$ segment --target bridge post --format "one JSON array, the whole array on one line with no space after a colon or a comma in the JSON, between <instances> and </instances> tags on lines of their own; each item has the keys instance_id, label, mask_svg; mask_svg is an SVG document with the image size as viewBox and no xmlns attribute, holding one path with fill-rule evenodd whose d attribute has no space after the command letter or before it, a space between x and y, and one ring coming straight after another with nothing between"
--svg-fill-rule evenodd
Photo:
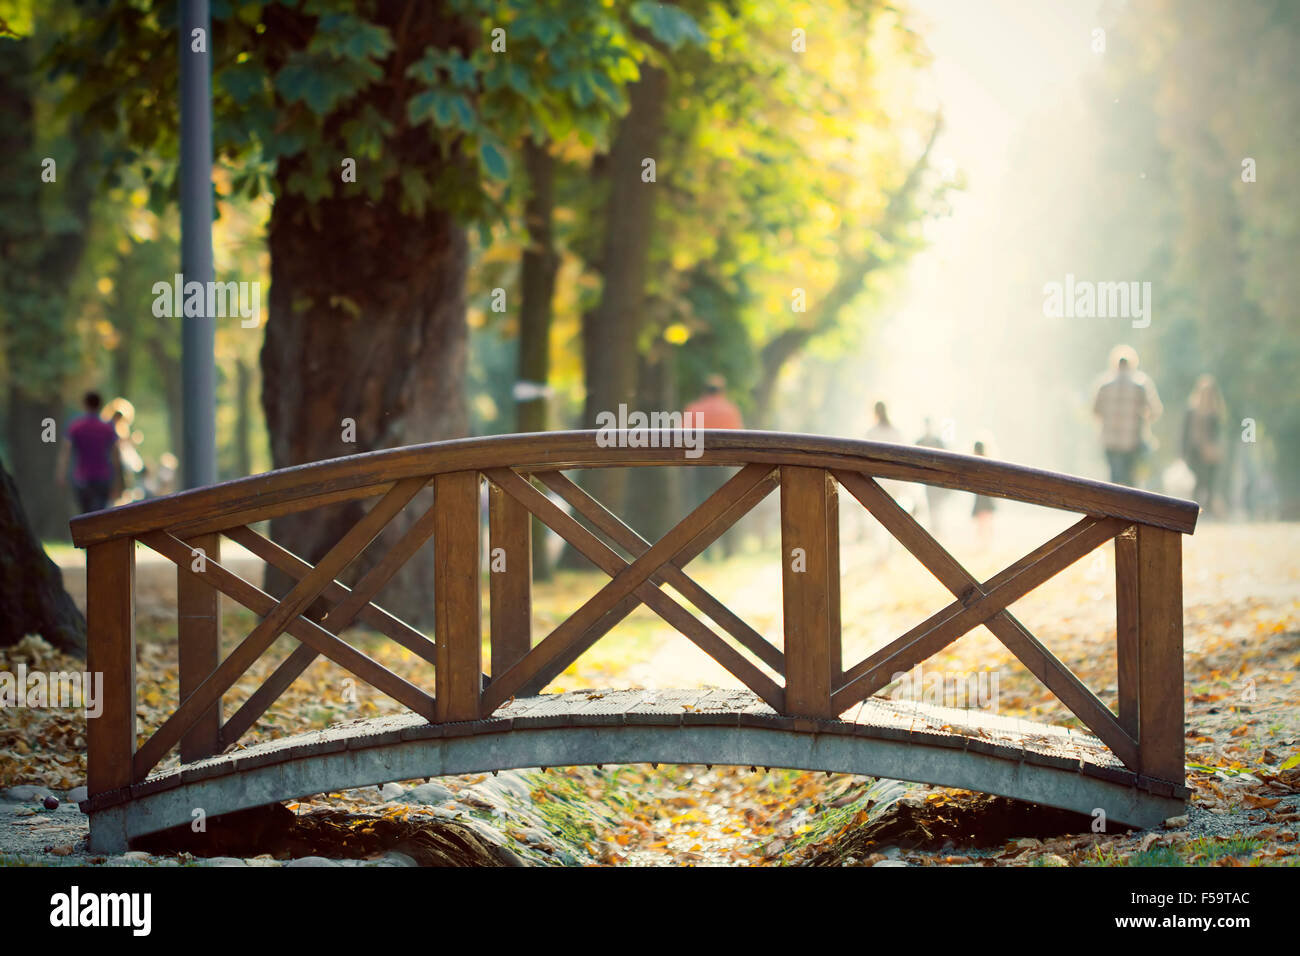
<instances>
[{"instance_id":1,"label":"bridge post","mask_svg":"<svg viewBox=\"0 0 1300 956\"><path fill-rule=\"evenodd\" d=\"M831 701L834 680L840 674L838 548L838 506L838 489L830 474L820 468L780 466L781 498L783 597L786 679L786 712L791 715L827 718L836 717Z\"/></svg>"},{"instance_id":2,"label":"bridge post","mask_svg":"<svg viewBox=\"0 0 1300 956\"><path fill-rule=\"evenodd\" d=\"M491 673L494 678L501 675L525 656L531 648L532 517L530 512L513 497L503 492L495 483L489 482L489 564Z\"/></svg>"},{"instance_id":3,"label":"bridge post","mask_svg":"<svg viewBox=\"0 0 1300 956\"><path fill-rule=\"evenodd\" d=\"M133 762L136 744L136 695L134 609L135 545L131 537L120 537L87 548L87 669L100 693L102 709L99 716L87 718L87 789L90 796L128 786L134 781Z\"/></svg>"},{"instance_id":4,"label":"bridge post","mask_svg":"<svg viewBox=\"0 0 1300 956\"><path fill-rule=\"evenodd\" d=\"M1137 741L1139 734L1139 648L1137 527L1131 527L1114 539L1116 604L1116 648L1118 715L1120 725L1129 736Z\"/></svg>"},{"instance_id":5,"label":"bridge post","mask_svg":"<svg viewBox=\"0 0 1300 956\"><path fill-rule=\"evenodd\" d=\"M1184 732L1185 723L1181 541L1177 532L1145 525L1137 525L1138 617L1138 707L1140 772L1148 776L1181 784L1185 779Z\"/></svg>"},{"instance_id":6,"label":"bridge post","mask_svg":"<svg viewBox=\"0 0 1300 956\"><path fill-rule=\"evenodd\" d=\"M434 583L436 659L435 672L435 716L439 722L471 720L479 718L482 683L480 576L480 476L476 470L440 474L435 478Z\"/></svg>"},{"instance_id":7,"label":"bridge post","mask_svg":"<svg viewBox=\"0 0 1300 956\"><path fill-rule=\"evenodd\" d=\"M196 561L219 561L221 535L213 533L195 536L187 541L194 559L190 565L177 565L177 612L179 696L183 702L220 665L221 612L220 593L192 570ZM181 760L187 763L220 753L221 697L199 717L192 728L180 741Z\"/></svg>"}]
</instances>

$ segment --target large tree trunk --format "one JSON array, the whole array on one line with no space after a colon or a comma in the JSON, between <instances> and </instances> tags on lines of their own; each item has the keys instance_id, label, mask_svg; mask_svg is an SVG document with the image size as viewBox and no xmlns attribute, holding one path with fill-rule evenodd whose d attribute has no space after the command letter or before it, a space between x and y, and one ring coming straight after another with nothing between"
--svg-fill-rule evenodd
<instances>
[{"instance_id":1,"label":"large tree trunk","mask_svg":"<svg viewBox=\"0 0 1300 956\"><path fill-rule=\"evenodd\" d=\"M529 236L522 263L518 369L517 380L544 386L549 382L550 364L549 357L554 291L559 258L554 246L553 223L555 161L544 145L529 139L524 146L524 163L531 190L525 204L525 221ZM545 431L548 427L548 401L545 394L517 400L516 427L517 432ZM553 571L547 544L548 530L540 520L532 518L532 566L534 580L549 580Z\"/></svg>"},{"instance_id":2,"label":"large tree trunk","mask_svg":"<svg viewBox=\"0 0 1300 956\"><path fill-rule=\"evenodd\" d=\"M0 646L13 645L29 634L38 634L51 644L67 652L84 656L86 645L86 628L84 619L64 588L60 570L46 555L28 522L20 500L18 490L8 471L0 463Z\"/></svg>"},{"instance_id":3,"label":"large tree trunk","mask_svg":"<svg viewBox=\"0 0 1300 956\"><path fill-rule=\"evenodd\" d=\"M270 311L261 358L263 403L275 468L385 448L463 436L468 428L463 386L467 347L464 285L468 247L463 229L446 212L404 215L393 200L372 203L363 198L333 198L315 204L313 217L308 217L309 202L283 188L291 170L281 164L280 189L269 227L271 266ZM353 503L273 520L272 537L285 548L315 564L369 508L369 503ZM432 625L432 547L426 547L410 559L379 596L378 604L415 626ZM356 580L431 501L425 491L351 567L344 580ZM285 594L290 583L283 574L268 569L267 586L272 593ZM432 151L411 161L432 168L440 161ZM355 442L344 442L344 419L355 421Z\"/></svg>"}]
</instances>

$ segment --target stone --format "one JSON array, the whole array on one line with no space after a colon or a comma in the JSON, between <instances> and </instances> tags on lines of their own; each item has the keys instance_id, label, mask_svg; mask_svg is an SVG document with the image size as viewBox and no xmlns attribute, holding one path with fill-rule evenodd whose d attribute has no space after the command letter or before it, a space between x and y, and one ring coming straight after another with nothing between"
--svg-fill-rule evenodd
<instances>
[{"instance_id":1,"label":"stone","mask_svg":"<svg viewBox=\"0 0 1300 956\"><path fill-rule=\"evenodd\" d=\"M287 868L296 868L339 867L343 865L339 861L316 856L309 856L291 860L283 864Z\"/></svg>"},{"instance_id":2,"label":"stone","mask_svg":"<svg viewBox=\"0 0 1300 956\"><path fill-rule=\"evenodd\" d=\"M910 865L906 862L901 860L891 859L883 859L874 864L875 867L907 867Z\"/></svg>"},{"instance_id":3,"label":"stone","mask_svg":"<svg viewBox=\"0 0 1300 956\"><path fill-rule=\"evenodd\" d=\"M242 867L247 868L249 865L245 860L232 857L212 857L202 861L201 865L213 867Z\"/></svg>"},{"instance_id":4,"label":"stone","mask_svg":"<svg viewBox=\"0 0 1300 956\"><path fill-rule=\"evenodd\" d=\"M512 797L522 801L531 801L531 789L528 783L518 771L504 771L495 777L489 778L481 782L478 787L504 797Z\"/></svg>"},{"instance_id":5,"label":"stone","mask_svg":"<svg viewBox=\"0 0 1300 956\"><path fill-rule=\"evenodd\" d=\"M12 802L29 802L41 799L49 793L47 788L31 785L19 785L0 791L0 799Z\"/></svg>"},{"instance_id":6,"label":"stone","mask_svg":"<svg viewBox=\"0 0 1300 956\"><path fill-rule=\"evenodd\" d=\"M381 867L418 867L417 862L410 855L396 851L388 851L380 857L370 862L370 865Z\"/></svg>"},{"instance_id":7,"label":"stone","mask_svg":"<svg viewBox=\"0 0 1300 956\"><path fill-rule=\"evenodd\" d=\"M74 788L66 793L65 799L68 803L79 803L88 799L88 793L86 785L82 785Z\"/></svg>"},{"instance_id":8,"label":"stone","mask_svg":"<svg viewBox=\"0 0 1300 956\"><path fill-rule=\"evenodd\" d=\"M399 799L402 795L406 793L406 788L394 782L390 782L383 785L380 789L380 796L383 801L393 801Z\"/></svg>"},{"instance_id":9,"label":"stone","mask_svg":"<svg viewBox=\"0 0 1300 956\"><path fill-rule=\"evenodd\" d=\"M430 781L405 792L406 801L427 805L439 805L451 799L455 796L451 790L438 782Z\"/></svg>"},{"instance_id":10,"label":"stone","mask_svg":"<svg viewBox=\"0 0 1300 956\"><path fill-rule=\"evenodd\" d=\"M1166 829L1174 829L1187 826L1189 821L1189 817L1185 814L1171 817L1164 820L1163 824Z\"/></svg>"}]
</instances>

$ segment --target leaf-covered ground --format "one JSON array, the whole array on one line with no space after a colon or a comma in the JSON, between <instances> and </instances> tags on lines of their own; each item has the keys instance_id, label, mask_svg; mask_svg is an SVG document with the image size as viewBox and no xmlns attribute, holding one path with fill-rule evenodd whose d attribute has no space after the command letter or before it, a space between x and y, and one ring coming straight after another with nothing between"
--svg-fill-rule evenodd
<instances>
[{"instance_id":1,"label":"leaf-covered ground","mask_svg":"<svg viewBox=\"0 0 1300 956\"><path fill-rule=\"evenodd\" d=\"M527 797L499 804L480 796L486 777L446 778L447 807L507 834L527 862L657 865L874 865L882 864L1085 865L1294 864L1300 853L1300 723L1295 676L1300 660L1300 527L1289 525L1203 525L1184 545L1188 781L1195 791L1187 818L1159 831L1093 833L1088 818L1062 819L1060 814L979 794L804 772L714 766L568 768L525 774ZM873 533L845 506L842 592L846 667L947 603L946 592L904 551ZM1107 546L1014 605L1016 615L1106 703L1115 701L1113 562ZM643 608L564 673L548 691L611 687L739 686L732 676ZM897 687L949 705L957 689L970 690L966 704L1032 720L1079 726L1066 709L981 628L956 642ZM33 783L61 792L84 782L84 719L77 710L7 709L0 713L0 788ZM175 705L174 569L140 554L139 718L142 736L157 727ZM246 742L397 710L398 706L321 659L273 706ZM729 561L698 560L690 573L756 629L780 643L780 573L775 550L753 548ZM999 514L995 547L983 551L958 514L940 538L980 579L990 576L1069 523L1068 515L1047 523L1011 507ZM596 574L564 573L535 589L534 635L545 635L607 580ZM319 833L397 812L369 787L294 805L298 814L335 813ZM392 669L432 692L432 672L419 659L383 638L357 632L348 639ZM0 669L80 669L37 640L0 654ZM255 665L226 700L228 715L292 647L286 637ZM226 643L232 647L254 624L253 616L226 603ZM71 591L83 591L75 556L63 556ZM235 560L242 572L257 574L256 562Z\"/></svg>"}]
</instances>

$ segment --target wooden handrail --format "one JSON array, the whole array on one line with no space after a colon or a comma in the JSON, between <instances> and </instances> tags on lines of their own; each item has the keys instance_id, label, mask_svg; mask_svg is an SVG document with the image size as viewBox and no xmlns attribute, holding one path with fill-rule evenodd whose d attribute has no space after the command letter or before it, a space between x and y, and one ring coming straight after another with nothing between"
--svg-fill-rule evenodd
<instances>
[{"instance_id":1,"label":"wooden handrail","mask_svg":"<svg viewBox=\"0 0 1300 956\"><path fill-rule=\"evenodd\" d=\"M335 502L380 495L401 479L471 470L481 471L509 467L521 473L561 469L675 465L738 466L755 463L847 470L881 478L911 481L1097 516L1119 518L1186 534L1193 532L1199 511L1195 503L1144 491L987 458L906 445L790 433L740 430L705 430L699 457L688 458L681 447L601 447L594 429L461 439L381 450L282 469L74 518L70 525L74 543L79 547L166 529L186 536L209 533Z\"/></svg>"}]
</instances>

